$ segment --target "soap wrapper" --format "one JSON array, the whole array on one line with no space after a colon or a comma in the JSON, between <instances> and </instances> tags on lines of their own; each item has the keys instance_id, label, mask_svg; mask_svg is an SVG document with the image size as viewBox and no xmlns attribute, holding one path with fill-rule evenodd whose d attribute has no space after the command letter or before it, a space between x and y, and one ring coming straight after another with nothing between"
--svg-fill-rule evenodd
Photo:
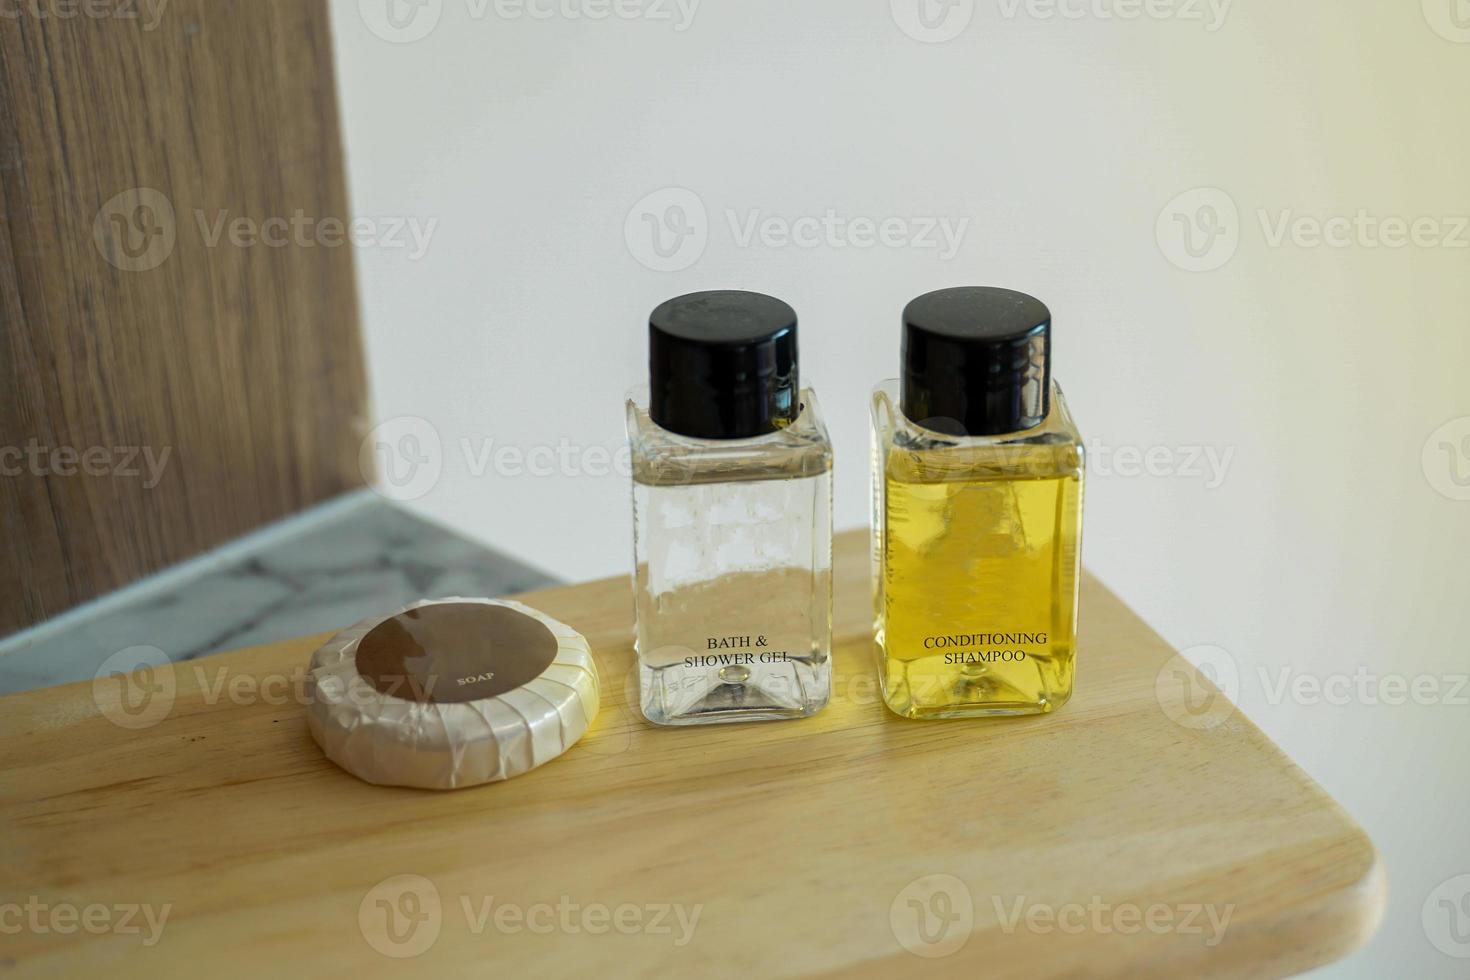
<instances>
[{"instance_id":1,"label":"soap wrapper","mask_svg":"<svg viewBox=\"0 0 1470 980\"><path fill-rule=\"evenodd\" d=\"M600 683L587 639L574 629L526 605L510 600L450 598L415 602L387 616L375 616L335 635L313 655L306 679L309 730L326 755L339 766L370 783L434 789L460 788L516 777L559 756L582 737L599 711ZM431 621L457 620L459 633L444 643L455 648L451 657L433 646L447 634ZM531 619L550 633L549 638L514 614ZM396 670L381 669L385 654L397 666Z\"/></svg>"}]
</instances>

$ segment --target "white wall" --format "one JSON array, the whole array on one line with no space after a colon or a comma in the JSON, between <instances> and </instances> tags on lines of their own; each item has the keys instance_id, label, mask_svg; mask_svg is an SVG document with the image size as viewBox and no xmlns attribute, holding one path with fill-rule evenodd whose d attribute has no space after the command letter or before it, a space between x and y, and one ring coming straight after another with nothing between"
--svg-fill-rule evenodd
<instances>
[{"instance_id":1,"label":"white wall","mask_svg":"<svg viewBox=\"0 0 1470 980\"><path fill-rule=\"evenodd\" d=\"M622 0L619 8L674 20L516 16L496 0L427 0L397 44L378 0L334 0L353 201L360 216L435 222L426 252L387 243L358 249L377 421L413 415L443 444L444 473L412 506L568 579L620 573L630 556L624 478L579 475L621 445L623 391L642 378L646 313L667 296L705 287L763 289L790 301L801 314L805 376L821 393L838 453L838 526L866 523L866 392L896 372L897 320L904 301L943 284L1002 284L1036 293L1054 310L1057 370L1096 456L1089 490L1086 561L1179 648L1223 647L1239 679L1241 706L1363 822L1386 854L1392 907L1367 952L1324 972L1339 977L1463 975L1465 964L1435 950L1420 909L1436 884L1470 870L1470 519L1439 444L1470 435L1470 235L1453 220L1420 227L1421 243L1377 248L1356 232L1347 247L1271 241L1281 217L1450 218L1470 214L1470 41L1449 15L1464 0L1151 0L1150 9L1182 15L1130 19L1128 0L954 0L949 41L922 44L907 0L703 0L686 26L674 0ZM740 242L740 222L834 211L843 218L969 221L959 250ZM1440 685L1434 705L1273 697L1272 687L1294 677L1328 681L1360 670ZM575 452L552 476L477 473L461 446L559 447ZM681 203L697 232L660 272L638 212ZM1227 204L1220 221L1231 232L1192 271L1172 212ZM1154 472L1133 475L1110 454L1155 448ZM1222 481L1185 465L1196 449L1228 461Z\"/></svg>"}]
</instances>

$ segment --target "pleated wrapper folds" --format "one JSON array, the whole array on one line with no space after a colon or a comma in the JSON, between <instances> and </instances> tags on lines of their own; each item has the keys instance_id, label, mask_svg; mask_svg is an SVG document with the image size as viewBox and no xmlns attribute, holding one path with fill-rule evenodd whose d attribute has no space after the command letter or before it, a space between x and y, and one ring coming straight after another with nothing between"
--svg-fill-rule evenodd
<instances>
[{"instance_id":1,"label":"pleated wrapper folds","mask_svg":"<svg viewBox=\"0 0 1470 980\"><path fill-rule=\"evenodd\" d=\"M587 640L574 629L526 605L509 600L450 598L415 602L386 616L375 616L335 635L313 655L306 680L309 726L313 736L330 760L369 783L451 790L516 777L559 756L583 736L598 712L600 683ZM557 644L555 659L545 671L530 682L495 697L459 703L421 702L381 692L359 673L355 657L359 643L376 625L413 609L444 603L477 603L507 607L541 622L553 635Z\"/></svg>"}]
</instances>

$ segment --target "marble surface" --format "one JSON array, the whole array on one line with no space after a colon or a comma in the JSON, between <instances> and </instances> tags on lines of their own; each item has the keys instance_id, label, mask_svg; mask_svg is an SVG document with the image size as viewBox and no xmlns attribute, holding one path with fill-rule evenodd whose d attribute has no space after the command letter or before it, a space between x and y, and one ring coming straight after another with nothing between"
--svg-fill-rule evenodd
<instances>
[{"instance_id":1,"label":"marble surface","mask_svg":"<svg viewBox=\"0 0 1470 980\"><path fill-rule=\"evenodd\" d=\"M0 641L0 694L92 678L106 658L123 649L152 646L177 661L338 628L420 598L456 595L494 597L554 584L553 580L528 566L413 515L368 491L358 492L305 513L27 631Z\"/></svg>"}]
</instances>

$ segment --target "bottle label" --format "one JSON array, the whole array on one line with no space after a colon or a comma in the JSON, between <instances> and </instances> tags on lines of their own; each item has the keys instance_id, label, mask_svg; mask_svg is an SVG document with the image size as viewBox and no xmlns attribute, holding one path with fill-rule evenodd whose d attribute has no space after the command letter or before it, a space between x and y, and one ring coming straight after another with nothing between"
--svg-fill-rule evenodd
<instances>
[{"instance_id":1,"label":"bottle label","mask_svg":"<svg viewBox=\"0 0 1470 980\"><path fill-rule=\"evenodd\" d=\"M719 668L789 663L793 658L788 650L771 649L772 645L766 634L750 634L706 637L701 648L703 652L685 657L682 664L687 668Z\"/></svg>"},{"instance_id":2,"label":"bottle label","mask_svg":"<svg viewBox=\"0 0 1470 980\"><path fill-rule=\"evenodd\" d=\"M923 644L925 651L942 654L945 665L1012 663L1026 661L1028 654L1027 647L1044 648L1048 642L1048 634L1044 632L996 632L957 633L924 637Z\"/></svg>"}]
</instances>

